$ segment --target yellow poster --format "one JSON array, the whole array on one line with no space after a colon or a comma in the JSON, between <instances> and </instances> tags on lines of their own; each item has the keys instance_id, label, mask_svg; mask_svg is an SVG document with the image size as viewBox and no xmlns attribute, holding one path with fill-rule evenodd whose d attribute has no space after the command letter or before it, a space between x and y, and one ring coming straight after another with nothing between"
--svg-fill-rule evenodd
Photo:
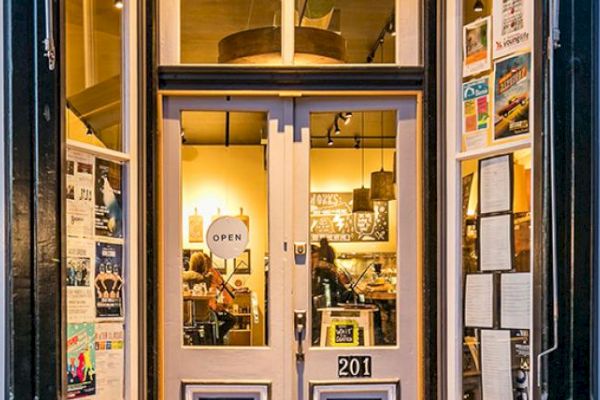
<instances>
[{"instance_id":1,"label":"yellow poster","mask_svg":"<svg viewBox=\"0 0 600 400\"><path fill-rule=\"evenodd\" d=\"M328 331L329 335L328 340L328 346L337 347L355 347L359 345L359 326L356 320L334 320L329 327Z\"/></svg>"}]
</instances>

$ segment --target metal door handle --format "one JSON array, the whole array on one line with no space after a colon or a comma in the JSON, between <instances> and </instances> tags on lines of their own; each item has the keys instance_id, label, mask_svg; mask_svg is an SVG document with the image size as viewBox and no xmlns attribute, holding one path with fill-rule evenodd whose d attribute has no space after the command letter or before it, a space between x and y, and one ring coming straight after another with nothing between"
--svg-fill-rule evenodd
<instances>
[{"instance_id":1,"label":"metal door handle","mask_svg":"<svg viewBox=\"0 0 600 400\"><path fill-rule=\"evenodd\" d=\"M297 342L296 359L297 362L303 362L305 359L305 355L303 351L303 341L306 329L306 310L295 310L294 313L294 324L295 334Z\"/></svg>"}]
</instances>

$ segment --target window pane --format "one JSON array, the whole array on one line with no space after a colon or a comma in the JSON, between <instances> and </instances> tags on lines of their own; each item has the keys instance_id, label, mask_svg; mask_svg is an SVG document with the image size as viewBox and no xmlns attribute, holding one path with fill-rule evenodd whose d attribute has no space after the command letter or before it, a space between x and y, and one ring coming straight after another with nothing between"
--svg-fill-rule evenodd
<instances>
[{"instance_id":1,"label":"window pane","mask_svg":"<svg viewBox=\"0 0 600 400\"><path fill-rule=\"evenodd\" d=\"M121 68L122 62L121 49L121 37L122 9L115 7L114 0L98 0L94 1L78 0L68 0L65 7L66 17L66 75L66 122L67 138L115 150L122 150L121 118Z\"/></svg>"},{"instance_id":2,"label":"window pane","mask_svg":"<svg viewBox=\"0 0 600 400\"><path fill-rule=\"evenodd\" d=\"M182 113L182 211L183 233L182 300L184 321L183 332L184 346L218 345L261 346L266 345L266 290L268 262L267 153L267 113L259 112L190 111ZM213 221L224 216L232 216L242 221L248 228L249 242L244 252L235 258L223 259L212 253L207 245L207 231Z\"/></svg>"},{"instance_id":3,"label":"window pane","mask_svg":"<svg viewBox=\"0 0 600 400\"><path fill-rule=\"evenodd\" d=\"M341 111L334 113L312 113L310 121L311 141L310 168L310 207L312 342L312 346L354 346L395 345L397 341L397 223L394 159L396 152L396 113L392 111L347 112Z\"/></svg>"},{"instance_id":4,"label":"window pane","mask_svg":"<svg viewBox=\"0 0 600 400\"><path fill-rule=\"evenodd\" d=\"M262 64L281 64L281 59L280 0L232 0L225 2L217 0L181 0L181 63L239 63Z\"/></svg>"},{"instance_id":5,"label":"window pane","mask_svg":"<svg viewBox=\"0 0 600 400\"><path fill-rule=\"evenodd\" d=\"M296 64L333 63L395 63L395 47L394 0L371 1L367 0L296 0L296 25L295 58Z\"/></svg>"}]
</instances>

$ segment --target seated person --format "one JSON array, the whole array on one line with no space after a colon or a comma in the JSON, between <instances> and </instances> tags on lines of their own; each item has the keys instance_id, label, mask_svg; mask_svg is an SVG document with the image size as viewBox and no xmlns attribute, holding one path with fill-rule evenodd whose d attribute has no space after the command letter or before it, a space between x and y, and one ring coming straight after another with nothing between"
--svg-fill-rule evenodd
<instances>
[{"instance_id":1,"label":"seated person","mask_svg":"<svg viewBox=\"0 0 600 400\"><path fill-rule=\"evenodd\" d=\"M198 283L205 283L208 291L222 296L223 302L218 303L216 298L210 299L209 304L210 309L215 313L219 324L218 328L219 338L219 343L222 344L223 338L227 333L235 324L235 317L228 312L225 306L233 303L233 293L230 287L227 286L220 273L212 267L212 263L209 257L202 252L196 252L191 256L189 264L189 270L183 272L183 280L191 286Z\"/></svg>"}]
</instances>

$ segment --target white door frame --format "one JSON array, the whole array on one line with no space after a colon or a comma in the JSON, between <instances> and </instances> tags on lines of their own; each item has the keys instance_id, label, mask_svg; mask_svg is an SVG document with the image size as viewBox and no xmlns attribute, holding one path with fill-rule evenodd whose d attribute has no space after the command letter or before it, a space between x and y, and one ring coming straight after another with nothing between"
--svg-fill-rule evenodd
<instances>
[{"instance_id":1,"label":"white door frame","mask_svg":"<svg viewBox=\"0 0 600 400\"><path fill-rule=\"evenodd\" d=\"M289 270L288 255L282 243L286 236L284 191L285 171L276 167L285 164L285 142L291 140L291 126L281 123L284 116L282 100L275 97L229 98L221 97L165 97L161 143L160 220L162 238L161 258L161 278L162 326L161 345L162 397L166 399L179 398L183 382L200 384L215 383L263 383L270 386L273 398L283 398L291 377L291 369L283 367L290 364L290 357L282 357L288 344L283 339L291 335L292 324L287 322L291 313L291 302L269 301L269 337L268 346L260 347L214 346L184 347L182 341L183 322L181 296L182 237L181 194L181 127L180 118L182 110L264 111L269 113L269 144L268 148L269 168L268 178L270 271L269 276L269 299L290 299L287 274Z\"/></svg>"},{"instance_id":2,"label":"white door frame","mask_svg":"<svg viewBox=\"0 0 600 400\"><path fill-rule=\"evenodd\" d=\"M296 101L295 136L302 139L293 143L294 219L294 242L310 243L309 232L310 150L310 115L312 111L324 112L384 110L396 110L397 122L396 159L397 171L397 266L398 270L397 289L397 346L341 348L310 347L310 341L306 340L305 351L306 355L305 368L299 368L296 376L297 400L309 398L309 384L338 381L337 372L337 355L372 355L372 380L390 381L401 380L402 399L417 399L420 388L420 321L421 288L420 230L421 213L420 206L420 150L421 136L419 130L420 100L418 96L381 97L367 96L362 97L343 97L303 98ZM310 316L310 267L308 262L294 266L294 294L295 308L306 310ZM311 331L311 318L308 317L307 338Z\"/></svg>"}]
</instances>

